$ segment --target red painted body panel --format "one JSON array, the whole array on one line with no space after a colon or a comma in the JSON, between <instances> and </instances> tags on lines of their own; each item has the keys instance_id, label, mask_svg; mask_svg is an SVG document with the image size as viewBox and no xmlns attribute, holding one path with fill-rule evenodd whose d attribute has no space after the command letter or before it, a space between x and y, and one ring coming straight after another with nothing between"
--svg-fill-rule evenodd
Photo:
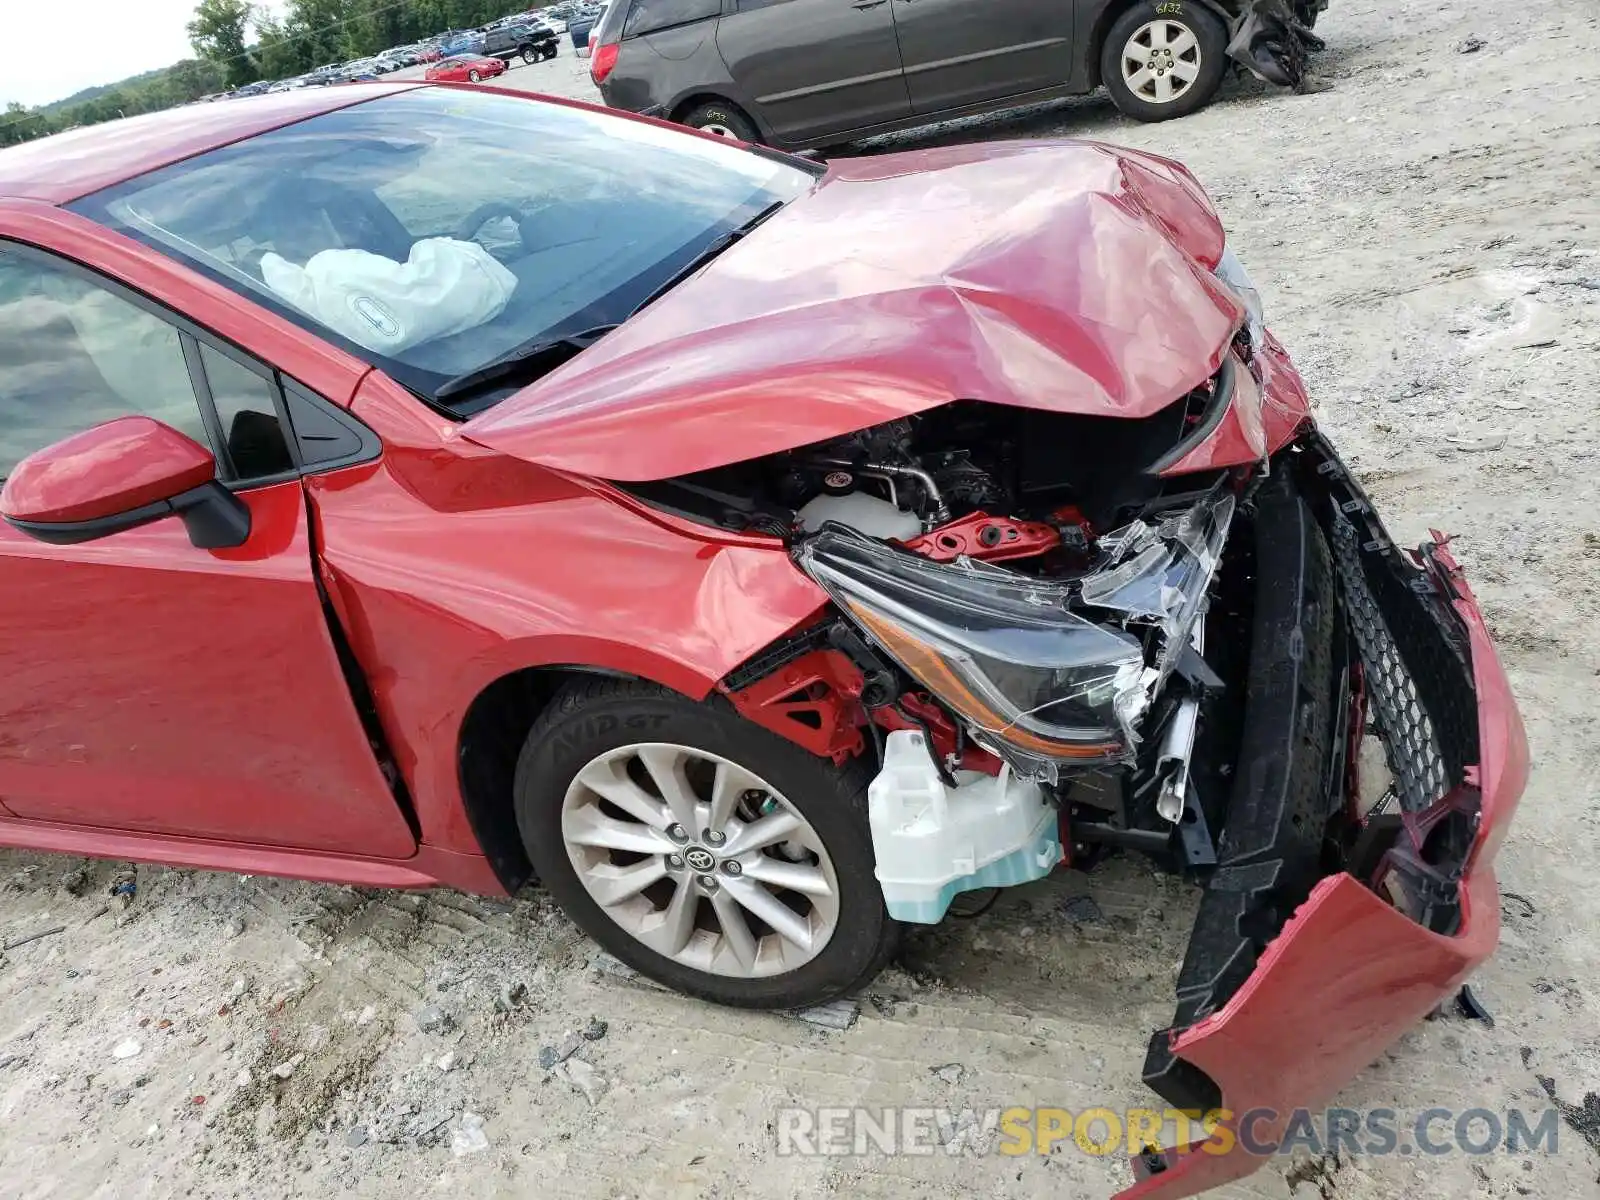
<instances>
[{"instance_id":1,"label":"red painted body panel","mask_svg":"<svg viewBox=\"0 0 1600 1200\"><path fill-rule=\"evenodd\" d=\"M9 518L44 523L88 521L125 512L173 497L211 481L216 473L213 453L182 434L146 416L126 416L74 435L23 459L13 470L0 493L0 513Z\"/></svg>"},{"instance_id":2,"label":"red painted body panel","mask_svg":"<svg viewBox=\"0 0 1600 1200\"><path fill-rule=\"evenodd\" d=\"M1287 445L1311 418L1311 404L1300 375L1281 344L1268 332L1252 361L1253 372L1241 366L1237 372L1234 400L1216 427L1205 440L1161 473L1170 476L1259 462Z\"/></svg>"},{"instance_id":3,"label":"red painted body panel","mask_svg":"<svg viewBox=\"0 0 1600 1200\"><path fill-rule=\"evenodd\" d=\"M446 886L479 894L501 896L507 894L483 855L455 853L421 845L410 858L395 860L336 854L233 841L146 834L11 818L0 815L0 845L31 850L299 879L364 887L416 888Z\"/></svg>"},{"instance_id":4,"label":"red painted body panel","mask_svg":"<svg viewBox=\"0 0 1600 1200\"><path fill-rule=\"evenodd\" d=\"M1205 1070L1222 1088L1222 1103L1236 1122L1254 1110L1271 1109L1279 1116L1251 1121L1251 1139L1258 1145L1274 1143L1296 1107L1319 1108L1450 993L1491 953L1498 936L1498 900L1493 872L1485 869L1472 876L1463 907L1464 934L1448 939L1422 929L1347 874L1325 878L1265 954L1254 973L1223 1010L1177 1039L1178 1054ZM1235 1144L1229 1154L1213 1153L1197 1145L1170 1168L1120 1192L1116 1200L1179 1200L1249 1175L1270 1161ZM1227 1144L1218 1136L1213 1149Z\"/></svg>"},{"instance_id":5,"label":"red painted body panel","mask_svg":"<svg viewBox=\"0 0 1600 1200\"><path fill-rule=\"evenodd\" d=\"M1468 629L1479 708L1480 763L1473 775L1480 792L1480 828L1464 882L1461 926L1458 935L1448 938L1423 929L1347 874L1325 878L1265 953L1255 971L1222 1010L1178 1036L1173 1051L1206 1072L1221 1088L1223 1105L1237 1120L1253 1109L1274 1109L1281 1118L1254 1123L1251 1136L1258 1145L1274 1142L1293 1108L1322 1106L1390 1044L1453 992L1494 950L1499 932L1499 902L1493 860L1526 785L1529 764L1526 734L1507 679L1476 604L1453 557L1443 548L1438 555L1459 596L1455 605ZM1268 1161L1237 1146L1228 1154L1211 1154L1200 1148L1178 1158L1174 1166L1121 1192L1117 1200L1178 1200L1250 1174Z\"/></svg>"},{"instance_id":6,"label":"red painted body panel","mask_svg":"<svg viewBox=\"0 0 1600 1200\"><path fill-rule=\"evenodd\" d=\"M354 88L309 88L220 103L190 105L77 129L0 151L0 197L22 197L59 205L154 169L257 134L382 95L415 88L418 84L390 83Z\"/></svg>"},{"instance_id":7,"label":"red painted body panel","mask_svg":"<svg viewBox=\"0 0 1600 1200\"><path fill-rule=\"evenodd\" d=\"M825 596L791 564L778 542L720 537L710 529L690 538L642 508L626 507L577 481L475 445L381 374L365 380L353 409L386 443L382 462L311 479L310 496L318 524L326 582L372 689L389 741L410 786L426 843L463 851L477 849L459 796L457 740L468 706L485 687L506 674L531 666L577 664L630 672L698 698L752 654L820 610Z\"/></svg>"},{"instance_id":8,"label":"red painted body panel","mask_svg":"<svg viewBox=\"0 0 1600 1200\"><path fill-rule=\"evenodd\" d=\"M993 517L981 510L906 542L906 548L934 561L949 562L963 556L983 561L998 562L1039 555L1062 544L1061 534L1053 527L1042 523Z\"/></svg>"},{"instance_id":9,"label":"red painted body panel","mask_svg":"<svg viewBox=\"0 0 1600 1200\"><path fill-rule=\"evenodd\" d=\"M251 511L252 533L239 549L198 550L177 517L73 547L47 545L0 525L0 675L9 681L0 698L0 794L16 815L64 823L396 857L412 854L414 840L376 763L343 679L314 585L304 499L298 481L240 492Z\"/></svg>"},{"instance_id":10,"label":"red painted body panel","mask_svg":"<svg viewBox=\"0 0 1600 1200\"><path fill-rule=\"evenodd\" d=\"M841 765L863 752L865 740L861 729L867 717L860 703L864 677L846 655L836 650L815 650L739 691L723 691L740 715Z\"/></svg>"},{"instance_id":11,"label":"red painted body panel","mask_svg":"<svg viewBox=\"0 0 1600 1200\"><path fill-rule=\"evenodd\" d=\"M1103 416L1148 416L1211 378L1244 314L1237 300L1210 273L1223 248L1221 225L1202 193L1181 169L1091 143L1006 143L848 160L834 164L820 185L597 345L467 424L466 435L503 452L574 473L632 481L664 478L814 443L961 398Z\"/></svg>"}]
</instances>

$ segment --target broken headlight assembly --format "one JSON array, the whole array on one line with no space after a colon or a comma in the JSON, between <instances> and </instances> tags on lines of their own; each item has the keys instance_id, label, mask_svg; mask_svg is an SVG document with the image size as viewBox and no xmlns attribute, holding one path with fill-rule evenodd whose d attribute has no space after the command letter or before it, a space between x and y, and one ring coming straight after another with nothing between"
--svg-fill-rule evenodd
<instances>
[{"instance_id":1,"label":"broken headlight assembly","mask_svg":"<svg viewBox=\"0 0 1600 1200\"><path fill-rule=\"evenodd\" d=\"M1210 588L1220 561L1237 502L1233 495L1219 489L1204 499L1153 524L1141 520L1101 539L1102 548L1111 547L1111 564L1081 580L1080 590L1083 604L1120 613L1129 621L1151 624L1159 628L1165 641L1155 664L1157 673L1152 692L1159 691L1193 641L1195 630L1205 610Z\"/></svg>"},{"instance_id":2,"label":"broken headlight assembly","mask_svg":"<svg viewBox=\"0 0 1600 1200\"><path fill-rule=\"evenodd\" d=\"M1230 247L1225 247L1214 273L1235 295L1246 309L1246 326L1252 346L1262 346L1265 331L1263 302L1260 293L1246 269Z\"/></svg>"},{"instance_id":3,"label":"broken headlight assembly","mask_svg":"<svg viewBox=\"0 0 1600 1200\"><path fill-rule=\"evenodd\" d=\"M799 564L883 650L977 731L990 736L996 748L1026 776L1054 778L1063 762L1084 766L1128 759L1135 741L1134 726L1146 707L1152 675L1138 638L1067 611L1074 587L1069 582L1042 581L970 560L941 565L831 524L796 550Z\"/></svg>"},{"instance_id":4,"label":"broken headlight assembly","mask_svg":"<svg viewBox=\"0 0 1600 1200\"><path fill-rule=\"evenodd\" d=\"M798 564L880 648L962 719L978 740L1006 758L1022 777L1058 781L1061 769L1132 761L1144 712L1195 642L1237 502L1221 487L1197 501L1124 527L1099 539L1102 563L1089 573L1061 579L1041 579L970 559L941 564L832 523L796 549Z\"/></svg>"}]
</instances>

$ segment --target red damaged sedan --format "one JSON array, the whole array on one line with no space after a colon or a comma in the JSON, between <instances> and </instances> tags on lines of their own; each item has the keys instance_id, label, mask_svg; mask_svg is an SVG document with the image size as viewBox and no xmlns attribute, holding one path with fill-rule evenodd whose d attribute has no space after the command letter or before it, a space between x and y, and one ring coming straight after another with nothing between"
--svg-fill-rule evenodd
<instances>
[{"instance_id":1,"label":"red damaged sedan","mask_svg":"<svg viewBox=\"0 0 1600 1200\"><path fill-rule=\"evenodd\" d=\"M503 74L508 68L505 60L484 56L462 55L440 60L430 65L425 72L425 78L430 81L443 82L468 82L475 83Z\"/></svg>"},{"instance_id":2,"label":"red damaged sedan","mask_svg":"<svg viewBox=\"0 0 1600 1200\"><path fill-rule=\"evenodd\" d=\"M1525 734L1477 606L1443 538L1402 550L1311 418L1305 391L1202 189L1177 163L1085 142L1016 142L817 164L585 106L470 89L388 84L272 95L75 132L0 153L0 577L7 699L0 703L0 844L373 885L513 892L537 878L596 941L643 972L695 996L750 1008L806 1006L862 987L892 955L904 924L938 922L957 893L1017 884L1112 853L1138 854L1204 889L1170 1025L1152 1034L1144 1078L1173 1107L1245 1111L1321 1104L1485 960L1498 937L1494 859L1527 777ZM1248 1173L1262 1161L1238 1150L1144 1155L1131 1197L1180 1197Z\"/></svg>"}]
</instances>

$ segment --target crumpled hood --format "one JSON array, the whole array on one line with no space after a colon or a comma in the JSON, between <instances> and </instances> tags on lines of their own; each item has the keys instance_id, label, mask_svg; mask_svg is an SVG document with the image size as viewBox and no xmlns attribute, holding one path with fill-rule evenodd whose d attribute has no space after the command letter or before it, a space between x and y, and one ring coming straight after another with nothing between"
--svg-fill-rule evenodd
<instances>
[{"instance_id":1,"label":"crumpled hood","mask_svg":"<svg viewBox=\"0 0 1600 1200\"><path fill-rule=\"evenodd\" d=\"M1206 381L1217 369L1244 312L1210 273L1224 250L1222 226L1198 184L1177 164L1149 155L1086 142L1049 141L963 147L835 162L819 185L593 348L465 425L464 435L491 448L561 470L622 481L662 479L811 444L960 399L1131 419L1149 415Z\"/></svg>"}]
</instances>

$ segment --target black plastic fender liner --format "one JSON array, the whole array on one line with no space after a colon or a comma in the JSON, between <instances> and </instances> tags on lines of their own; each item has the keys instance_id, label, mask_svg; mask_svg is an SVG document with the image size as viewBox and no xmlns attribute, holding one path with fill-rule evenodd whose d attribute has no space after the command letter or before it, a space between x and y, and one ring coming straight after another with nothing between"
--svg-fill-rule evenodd
<instances>
[{"instance_id":1,"label":"black plastic fender liner","mask_svg":"<svg viewBox=\"0 0 1600 1200\"><path fill-rule=\"evenodd\" d=\"M1218 846L1218 867L1208 881L1177 985L1178 1006L1172 1025L1152 1035L1143 1072L1144 1082L1175 1108L1209 1110L1221 1103L1215 1085L1202 1072L1171 1054L1171 1036L1220 1008L1250 975L1261 953L1320 878L1321 849L1328 816L1328 773L1333 762L1337 683L1343 678L1347 655L1336 582L1326 539L1288 472L1275 475L1256 492L1251 534L1255 540L1255 606L1243 726L1226 821Z\"/></svg>"}]
</instances>

